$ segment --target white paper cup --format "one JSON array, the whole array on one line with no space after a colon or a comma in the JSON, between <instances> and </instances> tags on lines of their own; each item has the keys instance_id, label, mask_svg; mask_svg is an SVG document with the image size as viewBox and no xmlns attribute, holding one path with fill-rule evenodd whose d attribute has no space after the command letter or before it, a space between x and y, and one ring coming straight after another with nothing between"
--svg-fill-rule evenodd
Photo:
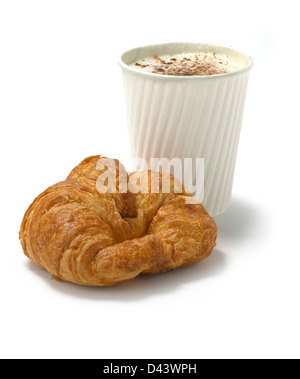
<instances>
[{"instance_id":1,"label":"white paper cup","mask_svg":"<svg viewBox=\"0 0 300 379\"><path fill-rule=\"evenodd\" d=\"M217 45L194 43L167 43L136 48L128 51L120 56L119 61L123 71L126 111L129 130L131 157L133 161L137 158L144 158L150 167L151 158L181 158L204 158L204 196L196 195L197 200L203 203L209 213L213 216L223 213L229 208L231 197L235 165L247 88L249 73L253 63L251 57L229 47ZM225 74L206 76L173 76L156 74L142 71L129 66L133 61L147 57L190 52L214 52L218 54L224 54L234 61L239 63L239 69ZM198 174L195 166L191 174L194 184Z\"/></svg>"}]
</instances>

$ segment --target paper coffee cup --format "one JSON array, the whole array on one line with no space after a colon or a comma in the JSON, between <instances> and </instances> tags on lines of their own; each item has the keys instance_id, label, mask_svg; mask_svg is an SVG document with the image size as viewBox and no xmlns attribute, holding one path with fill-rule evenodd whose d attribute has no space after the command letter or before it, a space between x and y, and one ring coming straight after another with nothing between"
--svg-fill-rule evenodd
<instances>
[{"instance_id":1,"label":"paper coffee cup","mask_svg":"<svg viewBox=\"0 0 300 379\"><path fill-rule=\"evenodd\" d=\"M131 159L136 162L137 157L147 162L149 169L152 158L166 158L170 160L179 158L183 162L188 159L192 160L192 170L190 163L188 172L183 173L183 184L190 190L186 182L194 184L201 176L204 191L196 192L195 196L198 201L202 203L213 217L223 213L229 208L231 197L235 166L247 88L249 73L253 63L250 57L230 47L217 45L194 43L169 43L164 44L141 47L130 50L120 56L119 63L122 68L123 73L125 100L130 142ZM138 70L129 65L133 62L143 58L168 54L192 53L211 52L227 56L240 66L237 70L224 74L205 76L180 76L162 75ZM197 166L196 160L202 159L203 164ZM201 167L205 168L202 176Z\"/></svg>"}]
</instances>

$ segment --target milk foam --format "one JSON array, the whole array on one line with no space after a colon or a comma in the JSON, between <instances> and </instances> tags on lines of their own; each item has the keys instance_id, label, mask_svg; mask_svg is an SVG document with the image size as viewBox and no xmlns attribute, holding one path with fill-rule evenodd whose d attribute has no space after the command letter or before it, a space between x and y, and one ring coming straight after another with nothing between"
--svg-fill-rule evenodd
<instances>
[{"instance_id":1,"label":"milk foam","mask_svg":"<svg viewBox=\"0 0 300 379\"><path fill-rule=\"evenodd\" d=\"M199 53L190 53L172 54L150 57L146 57L133 62L129 66L137 70L164 75L183 76L204 76L222 74L237 70L242 67L242 65L232 60L226 55L217 54L210 52L201 52Z\"/></svg>"}]
</instances>

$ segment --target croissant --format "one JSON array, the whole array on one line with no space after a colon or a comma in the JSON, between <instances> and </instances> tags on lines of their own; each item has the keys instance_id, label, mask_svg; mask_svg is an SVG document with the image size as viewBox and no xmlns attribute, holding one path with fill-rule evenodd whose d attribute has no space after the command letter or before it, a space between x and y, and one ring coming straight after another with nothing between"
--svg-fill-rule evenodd
<instances>
[{"instance_id":1,"label":"croissant","mask_svg":"<svg viewBox=\"0 0 300 379\"><path fill-rule=\"evenodd\" d=\"M56 279L88 286L107 286L131 279L141 274L153 274L173 269L200 261L211 254L216 243L217 228L213 218L209 216L203 205L195 201L191 194L172 175L168 175L170 183L170 193L162 192L162 178L168 174L158 173L157 191L151 191L151 171L138 172L135 191L129 189L129 183L137 173L128 174L118 160L113 160L117 168L115 174L116 191L99 191L98 177L107 171L107 167L99 167L100 155L87 158L71 171L67 179L48 188L36 198L25 213L21 226L19 236L24 253L37 265L46 270ZM138 187L145 178L148 185L147 191ZM122 191L120 177L123 182ZM112 178L112 173L106 181Z\"/></svg>"}]
</instances>

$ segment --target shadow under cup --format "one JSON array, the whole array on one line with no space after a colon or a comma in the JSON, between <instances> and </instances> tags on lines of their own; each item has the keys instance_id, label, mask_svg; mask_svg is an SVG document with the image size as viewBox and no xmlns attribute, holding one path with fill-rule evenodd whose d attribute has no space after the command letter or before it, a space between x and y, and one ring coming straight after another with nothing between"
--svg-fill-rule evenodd
<instances>
[{"instance_id":1,"label":"shadow under cup","mask_svg":"<svg viewBox=\"0 0 300 379\"><path fill-rule=\"evenodd\" d=\"M189 191L192 183L193 190L199 186L204 190L195 191L194 195L198 201L203 203L210 215L215 216L223 213L229 208L231 197L235 165L247 88L249 73L253 63L251 57L229 47L196 43L170 43L141 47L130 50L121 55L119 62L123 72L123 77L127 120L129 131L131 158L134 163L139 159L146 162L148 168L155 169L152 162L164 158L174 162L181 160L184 173L180 178ZM135 61L147 57L183 53L196 53L199 52L213 52L217 54L228 56L232 61L238 64L239 68L228 73L208 76L179 76L161 75L139 70L129 65ZM184 164L188 158L190 163L187 171ZM201 160L204 164L197 165L196 161Z\"/></svg>"}]
</instances>

